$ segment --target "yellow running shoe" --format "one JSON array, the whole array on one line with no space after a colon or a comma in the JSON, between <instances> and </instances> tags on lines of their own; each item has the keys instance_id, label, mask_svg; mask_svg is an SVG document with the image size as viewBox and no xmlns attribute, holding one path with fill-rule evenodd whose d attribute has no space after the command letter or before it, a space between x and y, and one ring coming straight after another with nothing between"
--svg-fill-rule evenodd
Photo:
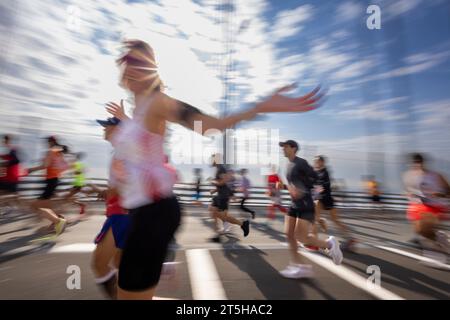
<instances>
[{"instance_id":1,"label":"yellow running shoe","mask_svg":"<svg viewBox=\"0 0 450 320\"><path fill-rule=\"evenodd\" d=\"M55 228L55 232L56 236L59 236L64 230L66 226L67 221L64 219L60 219L58 223L56 223Z\"/></svg>"}]
</instances>

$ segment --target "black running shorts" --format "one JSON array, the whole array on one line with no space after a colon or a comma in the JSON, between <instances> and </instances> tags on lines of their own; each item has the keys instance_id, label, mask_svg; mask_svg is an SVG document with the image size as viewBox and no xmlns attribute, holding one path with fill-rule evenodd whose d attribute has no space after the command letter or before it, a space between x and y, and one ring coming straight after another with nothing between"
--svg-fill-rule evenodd
<instances>
[{"instance_id":1,"label":"black running shorts","mask_svg":"<svg viewBox=\"0 0 450 320\"><path fill-rule=\"evenodd\" d=\"M59 180L58 178L53 178L51 179L47 179L45 183L46 183L45 189L44 190L42 194L39 198L41 200L48 200L52 198L54 194L58 184Z\"/></svg>"},{"instance_id":2,"label":"black running shorts","mask_svg":"<svg viewBox=\"0 0 450 320\"><path fill-rule=\"evenodd\" d=\"M214 197L212 200L212 206L218 208L219 211L227 211L229 207L229 199L227 198Z\"/></svg>"},{"instance_id":3,"label":"black running shorts","mask_svg":"<svg viewBox=\"0 0 450 320\"><path fill-rule=\"evenodd\" d=\"M321 204L324 210L330 210L334 208L334 200L332 196L330 195L324 195L319 201Z\"/></svg>"},{"instance_id":4,"label":"black running shorts","mask_svg":"<svg viewBox=\"0 0 450 320\"><path fill-rule=\"evenodd\" d=\"M315 218L315 208L313 198L309 195L305 195L301 200L297 200L291 204L291 207L289 208L288 215L292 217L309 221L314 224Z\"/></svg>"},{"instance_id":5,"label":"black running shorts","mask_svg":"<svg viewBox=\"0 0 450 320\"><path fill-rule=\"evenodd\" d=\"M143 291L152 288L158 284L162 267L168 251L168 246L174 235L180 223L181 211L177 198L173 197L160 200L154 203L137 208L129 210L130 222L128 233L123 251L119 269L119 277L118 284L121 289L128 291Z\"/></svg>"},{"instance_id":6,"label":"black running shorts","mask_svg":"<svg viewBox=\"0 0 450 320\"><path fill-rule=\"evenodd\" d=\"M16 182L14 182L0 181L0 190L10 193L14 193L17 192L17 187L18 183Z\"/></svg>"},{"instance_id":7,"label":"black running shorts","mask_svg":"<svg viewBox=\"0 0 450 320\"><path fill-rule=\"evenodd\" d=\"M372 195L371 200L374 202L381 202L381 197L378 195Z\"/></svg>"}]
</instances>

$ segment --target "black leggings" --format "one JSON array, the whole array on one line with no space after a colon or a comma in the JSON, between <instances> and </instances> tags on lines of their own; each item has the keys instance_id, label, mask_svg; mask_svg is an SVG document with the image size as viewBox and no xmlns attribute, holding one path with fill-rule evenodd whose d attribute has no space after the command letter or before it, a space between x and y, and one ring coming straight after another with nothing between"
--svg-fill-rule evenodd
<instances>
[{"instance_id":1,"label":"black leggings","mask_svg":"<svg viewBox=\"0 0 450 320\"><path fill-rule=\"evenodd\" d=\"M252 213L253 215L254 211L248 208L244 205L245 201L249 198L243 197L240 204L240 209L246 212L251 213Z\"/></svg>"},{"instance_id":2,"label":"black leggings","mask_svg":"<svg viewBox=\"0 0 450 320\"><path fill-rule=\"evenodd\" d=\"M129 212L131 221L126 242L123 251L119 269L119 279L118 284L121 289L129 291L143 291L156 286L159 281L163 263L166 257L169 244L173 238L175 232L180 224L181 212L178 200L174 197L160 200L154 203L130 210Z\"/></svg>"}]
</instances>

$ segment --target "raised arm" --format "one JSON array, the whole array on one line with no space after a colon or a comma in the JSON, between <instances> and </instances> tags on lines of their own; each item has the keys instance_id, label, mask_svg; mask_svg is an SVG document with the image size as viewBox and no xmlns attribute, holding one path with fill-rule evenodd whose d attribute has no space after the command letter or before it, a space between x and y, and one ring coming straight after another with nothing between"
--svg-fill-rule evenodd
<instances>
[{"instance_id":1,"label":"raised arm","mask_svg":"<svg viewBox=\"0 0 450 320\"><path fill-rule=\"evenodd\" d=\"M194 130L194 123L197 121L201 122L202 134L209 129L214 129L222 131L232 127L242 121L254 119L258 114L265 113L290 112L305 112L313 110L319 107L319 102L324 95L318 87L309 93L301 97L291 98L281 94L294 88L292 86L288 86L280 89L267 99L257 104L252 108L246 111L238 113L222 118L217 118L204 114L196 108L188 104L172 98L162 93L158 96L159 102L162 107L157 109L159 116L168 121L180 124L187 128Z\"/></svg>"},{"instance_id":2,"label":"raised arm","mask_svg":"<svg viewBox=\"0 0 450 320\"><path fill-rule=\"evenodd\" d=\"M47 168L49 166L50 162L50 152L52 151L49 151L46 156L43 160L41 165L33 167L28 169L28 173L31 173L37 171L43 170Z\"/></svg>"}]
</instances>

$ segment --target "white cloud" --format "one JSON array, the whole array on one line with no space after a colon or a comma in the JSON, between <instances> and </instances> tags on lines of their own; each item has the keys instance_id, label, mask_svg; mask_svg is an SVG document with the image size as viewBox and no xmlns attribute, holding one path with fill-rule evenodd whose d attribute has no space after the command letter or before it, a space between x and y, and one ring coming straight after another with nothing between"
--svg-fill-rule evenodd
<instances>
[{"instance_id":1,"label":"white cloud","mask_svg":"<svg viewBox=\"0 0 450 320\"><path fill-rule=\"evenodd\" d=\"M337 9L336 14L336 18L338 22L344 22L355 19L359 17L362 18L366 14L364 8L361 3L359 3L355 1L344 1L346 2L340 4Z\"/></svg>"},{"instance_id":2,"label":"white cloud","mask_svg":"<svg viewBox=\"0 0 450 320\"><path fill-rule=\"evenodd\" d=\"M390 17L394 17L407 13L412 10L419 6L419 4L423 1L419 0L395 0L393 1L389 1L389 3L386 7L386 10Z\"/></svg>"},{"instance_id":3,"label":"white cloud","mask_svg":"<svg viewBox=\"0 0 450 320\"><path fill-rule=\"evenodd\" d=\"M360 61L354 62L343 67L334 73L332 76L333 79L340 80L351 78L358 77L368 72L374 65L374 61L370 59L366 59Z\"/></svg>"},{"instance_id":4,"label":"white cloud","mask_svg":"<svg viewBox=\"0 0 450 320\"><path fill-rule=\"evenodd\" d=\"M325 147L350 151L356 151L364 153L369 151L373 152L377 152L398 153L400 145L404 145L409 141L409 137L407 135L403 135L390 133L381 133L383 134L367 135L363 135L349 138L333 139L319 141L315 141L314 145L318 147Z\"/></svg>"},{"instance_id":5,"label":"white cloud","mask_svg":"<svg viewBox=\"0 0 450 320\"><path fill-rule=\"evenodd\" d=\"M314 9L312 5L306 4L307 5L302 5L292 10L288 10L282 11L277 14L275 18L275 23L272 29L272 34L275 39L280 40L287 38L296 34L304 28L301 24L309 20L313 17L313 9Z\"/></svg>"},{"instance_id":6,"label":"white cloud","mask_svg":"<svg viewBox=\"0 0 450 320\"><path fill-rule=\"evenodd\" d=\"M155 3L127 3L121 0L113 0L105 2L86 1L70 2L80 9L79 29L67 29L68 5L60 2L23 3L10 1L4 7L17 9L9 12L13 17L14 26L0 23L0 40L8 47L0 59L0 63L8 67L2 78L2 89L0 93L2 122L0 128L1 132L15 132L38 136L53 134L65 136L68 142L76 137L86 144L85 149L100 139L102 131L95 123L95 119L106 117L103 103L127 97L127 93L118 86L119 70L115 64L120 48L120 40L127 38L140 38L150 43L155 49L161 76L170 89L169 94L198 106L208 113L215 113L214 105L222 96L222 84L217 74L217 65L208 61L202 61L192 50L202 51L212 60L223 50L219 43L222 32L213 17L218 15L213 6L200 6L192 2L166 2L162 5ZM179 36L182 30L189 41Z\"/></svg>"},{"instance_id":7,"label":"white cloud","mask_svg":"<svg viewBox=\"0 0 450 320\"><path fill-rule=\"evenodd\" d=\"M371 74L357 80L351 81L347 84L350 86L357 86L368 82L388 79L420 73L431 69L443 63L449 59L450 55L450 51L442 51L437 53L425 52L417 53L406 57L404 60L407 63L403 66L397 67L388 71L381 73L375 74Z\"/></svg>"},{"instance_id":8,"label":"white cloud","mask_svg":"<svg viewBox=\"0 0 450 320\"><path fill-rule=\"evenodd\" d=\"M325 114L334 116L342 119L355 120L368 119L372 120L391 121L404 119L408 116L395 109L397 103L401 103L407 100L407 97L397 97L393 98L370 102L364 102L360 103L356 102L348 103L344 104L342 110L339 108L336 110L328 110Z\"/></svg>"},{"instance_id":9,"label":"white cloud","mask_svg":"<svg viewBox=\"0 0 450 320\"><path fill-rule=\"evenodd\" d=\"M330 42L322 38L314 40L308 56L308 61L312 64L312 68L317 75L322 75L327 73L331 71L345 66L349 63L354 60L353 54L337 51L336 48L331 47Z\"/></svg>"},{"instance_id":10,"label":"white cloud","mask_svg":"<svg viewBox=\"0 0 450 320\"><path fill-rule=\"evenodd\" d=\"M338 41L346 39L350 37L352 35L347 30L343 29L335 31L334 32L330 34L331 38L338 40Z\"/></svg>"},{"instance_id":11,"label":"white cloud","mask_svg":"<svg viewBox=\"0 0 450 320\"><path fill-rule=\"evenodd\" d=\"M444 100L439 100L425 103L413 106L412 109L417 115L417 124L421 131L427 129L438 130L444 131L444 133L447 137L449 139L447 135L449 133L448 127L450 119L450 99L442 99Z\"/></svg>"}]
</instances>

